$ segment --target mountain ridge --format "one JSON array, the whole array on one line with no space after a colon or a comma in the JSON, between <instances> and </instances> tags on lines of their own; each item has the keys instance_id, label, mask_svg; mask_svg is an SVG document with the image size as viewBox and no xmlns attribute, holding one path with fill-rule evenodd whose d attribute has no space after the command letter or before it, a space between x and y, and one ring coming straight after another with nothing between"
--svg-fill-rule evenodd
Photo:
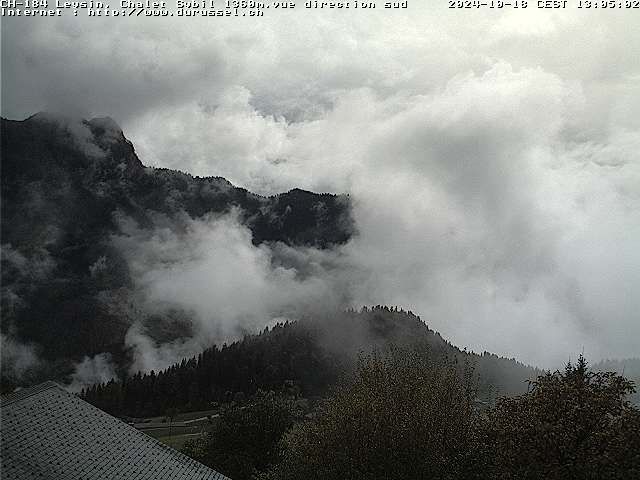
<instances>
[{"instance_id":1,"label":"mountain ridge","mask_svg":"<svg viewBox=\"0 0 640 480\"><path fill-rule=\"evenodd\" d=\"M222 177L196 177L184 172L144 166L121 128L109 116L88 120L38 113L24 120L0 120L2 162L0 166L2 242L2 336L19 345L18 354L27 348L40 360L41 374L31 377L57 377L68 373L73 364L85 357L108 352L120 366L128 361L123 339L132 322L113 311L104 298L122 298L122 293L134 287L129 262L112 242L114 236L123 235L122 218L130 219L139 229L150 231L160 228L182 229L185 218L199 219L236 212L237 221L249 230L253 245L278 243L323 249L346 243L355 233L350 199L347 195L319 194L298 189L266 197L236 186ZM183 312L177 315L167 314L158 330L188 331L189 317ZM2 378L21 376L14 370L20 359L4 358Z\"/></svg>"},{"instance_id":2,"label":"mountain ridge","mask_svg":"<svg viewBox=\"0 0 640 480\"><path fill-rule=\"evenodd\" d=\"M229 402L236 398L248 398L260 390L293 391L304 397L325 396L328 390L354 369L360 354L383 353L390 348L427 350L433 359L446 358L458 364L461 369L471 368L478 383L479 394L485 401L492 401L496 396L520 394L527 391L527 380L534 380L543 371L517 361L485 352L481 354L460 349L446 340L412 312L395 307L377 306L334 313L321 317L310 317L294 322L279 323L229 344L215 345L192 357L186 358L161 371L141 372L87 388L81 394L87 401L114 415L134 417L149 417L159 415L172 408L188 411L209 408L211 402Z\"/></svg>"}]
</instances>

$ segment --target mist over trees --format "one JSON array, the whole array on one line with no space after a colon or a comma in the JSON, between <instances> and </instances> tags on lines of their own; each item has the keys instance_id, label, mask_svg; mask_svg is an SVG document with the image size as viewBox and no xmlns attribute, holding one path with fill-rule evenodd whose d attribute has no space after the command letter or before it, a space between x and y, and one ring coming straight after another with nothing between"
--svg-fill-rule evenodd
<instances>
[{"instance_id":1,"label":"mist over trees","mask_svg":"<svg viewBox=\"0 0 640 480\"><path fill-rule=\"evenodd\" d=\"M282 461L261 479L369 479L465 478L471 467L475 393L470 368L465 366L460 370L454 361L431 359L426 350L403 350L393 349L386 354L363 355L360 359L354 381L344 386L322 406L312 420L301 422L288 432L283 441Z\"/></svg>"},{"instance_id":2,"label":"mist over trees","mask_svg":"<svg viewBox=\"0 0 640 480\"><path fill-rule=\"evenodd\" d=\"M640 410L629 402L629 397L635 390L635 385L624 377L613 372L594 372L590 370L584 357L580 356L575 364L568 363L564 370L540 376L533 384L530 392L522 396L501 398L483 419L480 428L482 453L486 455L487 462L484 466L487 478L510 478L528 480L543 478L552 480L571 479L624 479L640 477Z\"/></svg>"},{"instance_id":3,"label":"mist over trees","mask_svg":"<svg viewBox=\"0 0 640 480\"><path fill-rule=\"evenodd\" d=\"M245 407L233 407L223 413L221 422L205 437L188 443L184 452L203 462L217 467L235 479L274 480L372 480L377 479L408 480L422 478L449 480L565 480L626 480L640 476L640 410L629 403L628 396L634 389L632 383L616 373L591 372L583 356L574 364L568 363L563 371L545 373L532 382L528 392L517 396L500 398L492 406L478 405L472 367L453 360L430 358L428 350L391 349L386 351L361 356L354 377L342 383L326 400L304 417L295 411L293 399L285 395L260 394Z\"/></svg>"},{"instance_id":4,"label":"mist over trees","mask_svg":"<svg viewBox=\"0 0 640 480\"><path fill-rule=\"evenodd\" d=\"M2 120L2 392L49 377L74 382L80 364L89 372L102 365L99 382L80 392L83 398L115 416L134 418L166 415L172 422L179 412L216 409L220 416L205 437L188 444L184 452L238 479L413 479L626 479L640 477L639 413L630 401L638 398L630 378L639 378L638 360L602 362L590 370L583 357L560 372L548 373L487 352L479 354L463 350L445 340L413 313L385 306L343 311L351 292L342 292L339 274L325 292L325 276L341 252L331 248L347 243L355 233L349 197L294 190L270 197L257 196L218 177L199 178L178 171L145 168L118 126L108 118L71 123L40 114L21 122ZM137 283L136 268L154 276L185 265L184 255L214 250L207 241L223 230L236 234L222 237L224 245L243 244L215 287L199 291L213 296L240 266L235 260L249 257L247 276L240 272L231 290L243 290L250 277L269 286L239 301L255 300L256 308L238 313L252 318L253 323L242 324L225 305L227 298L197 306L182 299L150 310ZM192 343L188 355L172 350L160 368L138 367L132 333L144 338L151 351L199 337L207 347L214 336L195 321L199 314L213 331L220 326L217 322L229 315L235 341L203 349ZM170 274L162 278L166 292L185 282L187 292L202 281L178 282ZM207 258L206 280L220 265L227 251ZM231 216L234 220L212 225L197 220L213 214ZM244 334L258 323L273 325L256 334ZM283 310L298 320L273 322ZM192 251L179 248L185 239L196 243ZM136 266L137 257L159 257ZM288 297L287 286L299 293ZM194 254L194 265L204 259Z\"/></svg>"},{"instance_id":5,"label":"mist over trees","mask_svg":"<svg viewBox=\"0 0 640 480\"><path fill-rule=\"evenodd\" d=\"M163 414L168 409L218 408L219 416L204 437L188 442L183 452L237 480L312 479L409 479L530 480L538 479L613 480L635 478L640 472L640 410L630 402L636 386L621 374L592 370L582 356L559 372L542 372L490 354L478 355L455 348L430 329L416 315L394 308L377 306L316 323L310 321L279 324L232 344L213 348L164 371L136 375L125 380L96 385L82 393L88 401L114 414L136 416ZM519 383L496 385L488 383L486 378L519 378Z\"/></svg>"},{"instance_id":6,"label":"mist over trees","mask_svg":"<svg viewBox=\"0 0 640 480\"><path fill-rule=\"evenodd\" d=\"M480 355L458 349L428 327L418 316L400 309L383 306L377 306L359 311L336 312L332 315L278 324L255 335L246 335L243 340L207 349L197 356L182 361L163 371L145 373L139 372L134 375L92 386L81 392L85 399L109 413L134 417L161 415L169 408L179 408L184 411L207 408L212 402L230 402L239 394L246 399L261 390L294 391L303 396L321 396L326 394L329 388L344 376L354 371L359 353L394 346L409 347L418 345L428 348L434 358L448 358L473 365L478 378L479 396L490 402L496 395L521 393L527 389L526 380L535 378L540 371L517 362L487 353Z\"/></svg>"},{"instance_id":7,"label":"mist over trees","mask_svg":"<svg viewBox=\"0 0 640 480\"><path fill-rule=\"evenodd\" d=\"M279 324L233 344L216 347L159 373L139 374L125 380L96 385L83 392L87 400L115 414L137 416L161 414L169 408L187 410L219 405L220 416L207 434L186 444L184 452L238 480L247 479L413 479L417 478L481 480L588 479L599 480L635 478L640 470L640 410L630 402L635 391L634 383L617 373L592 370L582 356L573 364L569 362L562 371L544 372L489 354L478 355L455 348L411 313L381 305L322 320Z\"/></svg>"},{"instance_id":8,"label":"mist over trees","mask_svg":"<svg viewBox=\"0 0 640 480\"><path fill-rule=\"evenodd\" d=\"M248 232L248 249L274 241L286 246L314 247L320 250L348 241L353 231L350 202L347 195L317 194L297 189L266 198L235 186L222 177L197 177L178 171L150 168L143 165L130 142L116 123L108 118L82 120L41 113L22 121L1 120L2 260L1 278L2 340L16 355L4 355L2 365L2 382L8 391L52 378L60 379L71 374L78 363L98 355L109 355L116 369L126 371L133 361L126 344L127 334L136 322L152 342L166 343L191 337L194 327L194 314L190 305L170 305L166 308L147 308L137 290L131 256L113 238L130 238L129 226L140 236L170 231L178 235L187 230L189 222L215 215L222 216L235 212L238 226ZM237 324L237 331L225 332L229 336L240 333L243 327ZM140 242L140 238L131 238L130 243ZM176 355L172 362L186 355Z\"/></svg>"}]
</instances>

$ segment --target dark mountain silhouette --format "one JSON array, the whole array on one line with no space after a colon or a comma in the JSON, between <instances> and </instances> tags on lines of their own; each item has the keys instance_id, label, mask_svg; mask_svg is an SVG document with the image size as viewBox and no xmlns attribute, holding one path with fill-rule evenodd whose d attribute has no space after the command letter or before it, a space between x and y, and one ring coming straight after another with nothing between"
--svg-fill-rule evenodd
<instances>
[{"instance_id":1,"label":"dark mountain silhouette","mask_svg":"<svg viewBox=\"0 0 640 480\"><path fill-rule=\"evenodd\" d=\"M353 370L359 353L369 353L374 350L384 353L387 348L416 348L427 350L435 359L444 357L457 361L462 369L466 365L472 368L478 384L480 397L489 403L498 395L511 395L527 392L527 379L533 380L542 372L511 359L504 358L488 353L478 354L461 350L445 340L414 314L397 308L378 306L358 311L337 312L322 318L307 318L297 322L279 324L256 335L246 335L241 341L209 348L196 357L185 359L161 372L140 373L125 379L91 387L82 393L85 399L102 409L115 415L138 417L161 415L170 408L186 411L209 408L213 402L227 402L237 399L246 399L260 390L284 391L309 397L326 395L330 387Z\"/></svg>"},{"instance_id":2,"label":"dark mountain silhouette","mask_svg":"<svg viewBox=\"0 0 640 480\"><path fill-rule=\"evenodd\" d=\"M84 356L110 351L118 363L124 363L123 338L130 323L107 306L100 298L131 286L132 280L126 258L112 245L111 236L121 234L121 218L127 218L143 229L154 229L159 218L170 219L186 215L195 218L237 210L240 221L250 229L253 243L282 242L288 245L324 248L347 242L353 230L349 197L344 195L318 194L296 189L279 195L264 197L234 186L222 177L195 177L178 171L145 167L138 158L132 144L113 120L106 118L78 121L41 113L22 121L1 120L2 334L34 346L46 370L38 375L56 378ZM188 330L188 320L179 312L168 321ZM98 268L102 258L109 258L108 265ZM11 373L3 368L4 378Z\"/></svg>"}]
</instances>

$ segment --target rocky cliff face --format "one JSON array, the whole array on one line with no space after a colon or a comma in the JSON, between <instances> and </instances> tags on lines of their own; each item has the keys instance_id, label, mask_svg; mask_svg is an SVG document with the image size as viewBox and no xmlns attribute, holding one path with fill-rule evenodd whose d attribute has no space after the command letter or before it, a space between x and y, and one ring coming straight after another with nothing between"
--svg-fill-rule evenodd
<instances>
[{"instance_id":1,"label":"rocky cliff face","mask_svg":"<svg viewBox=\"0 0 640 480\"><path fill-rule=\"evenodd\" d=\"M122 234L122 219L135 223L137 229L155 229L159 223L182 217L197 218L234 211L240 222L250 230L253 244L281 242L290 246L312 246L322 249L346 242L353 233L349 197L296 190L270 197L263 197L237 187L221 177L200 178L176 171L145 167L138 158L132 144L113 120L104 118L82 121L38 114L23 121L1 120L2 250L2 334L7 338L34 346L52 369L63 369L72 361L100 352L112 352L116 358L123 356L122 343L130 322L104 303L105 296L112 296L131 285L129 265L111 241L114 235ZM177 323L187 325L188 321L178 315ZM172 329L158 329L170 337ZM104 265L103 258L109 258L108 267Z\"/></svg>"}]
</instances>

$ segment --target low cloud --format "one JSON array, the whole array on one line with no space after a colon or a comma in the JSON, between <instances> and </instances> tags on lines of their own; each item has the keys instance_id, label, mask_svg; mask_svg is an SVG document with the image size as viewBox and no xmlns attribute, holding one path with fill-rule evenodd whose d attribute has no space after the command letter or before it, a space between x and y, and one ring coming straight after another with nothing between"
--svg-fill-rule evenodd
<instances>
[{"instance_id":1,"label":"low cloud","mask_svg":"<svg viewBox=\"0 0 640 480\"><path fill-rule=\"evenodd\" d=\"M633 225L639 224L637 133L619 126L593 137L583 88L541 69L517 69L501 61L483 74L466 73L455 77L438 93L384 98L365 88L338 96L333 107L313 121L290 124L259 113L245 95L211 112L201 109L194 117L179 116L179 133L166 141L195 147L192 155L175 156L206 166L206 137L228 115L229 138L266 138L268 143L244 142L242 149L220 156L217 171L258 192L300 186L311 189L351 192L358 233L347 245L325 252L274 245L252 246L249 231L232 216L185 221L181 229L159 229L150 234L132 231L116 241L130 259L150 309L173 303L194 310L200 346L258 328L276 317L293 318L324 304L341 307L383 303L412 309L433 327L461 346L512 356L545 367L554 367L583 349L594 358L637 355L637 295L632 294L640 266L634 246L640 237ZM244 131L233 132L237 114L247 120ZM155 152L175 151L158 139ZM237 159L225 164L225 156Z\"/></svg>"},{"instance_id":2,"label":"low cloud","mask_svg":"<svg viewBox=\"0 0 640 480\"><path fill-rule=\"evenodd\" d=\"M79 363L75 365L75 369L71 377L71 382L66 388L73 392L80 392L82 389L95 384L108 382L109 380L118 378L116 372L115 366L109 353L103 353L90 357L86 357Z\"/></svg>"},{"instance_id":3,"label":"low cloud","mask_svg":"<svg viewBox=\"0 0 640 480\"><path fill-rule=\"evenodd\" d=\"M0 343L1 363L4 376L13 379L18 379L22 377L31 370L33 370L40 366L41 362L37 353L37 348L35 345L21 342L9 335L0 334Z\"/></svg>"},{"instance_id":4,"label":"low cloud","mask_svg":"<svg viewBox=\"0 0 640 480\"><path fill-rule=\"evenodd\" d=\"M621 11L468 11L414 4L404 12L310 12L303 9L265 16L262 22L235 22L213 29L207 20L157 21L95 19L90 22L29 20L29 30L14 22L3 26L3 47L13 54L3 56L3 114L17 119L44 108L117 118L145 164L174 168L200 175L220 175L254 192L270 194L294 188L350 193L359 234L346 245L326 252L275 245L252 246L248 230L233 216L188 220L147 232L132 226L114 241L133 267L137 303L146 313L179 307L193 313L195 331L170 346L152 339L134 311L128 343L136 353L136 365L151 369L168 363L171 349L178 355L322 305L396 304L419 313L431 326L461 346L513 356L543 366L554 367L583 349L592 358L638 356L639 304L640 184L640 33L635 19Z\"/></svg>"},{"instance_id":5,"label":"low cloud","mask_svg":"<svg viewBox=\"0 0 640 480\"><path fill-rule=\"evenodd\" d=\"M294 249L281 244L253 246L249 229L240 223L236 212L195 220L185 216L152 231L139 229L132 223L123 223L123 235L114 238L114 244L128 259L136 287L139 308L147 315L160 315L173 310L188 312L191 330L177 340L163 343L155 341L151 332L157 325L145 326L138 322L131 327L126 337L126 345L133 351L132 371L164 368L179 359L196 353L213 344L237 339L247 332L254 332L277 319L294 319L334 306L346 305L345 296L350 291L341 287L343 280L327 267L336 260L337 252L324 252L312 248Z\"/></svg>"}]
</instances>

